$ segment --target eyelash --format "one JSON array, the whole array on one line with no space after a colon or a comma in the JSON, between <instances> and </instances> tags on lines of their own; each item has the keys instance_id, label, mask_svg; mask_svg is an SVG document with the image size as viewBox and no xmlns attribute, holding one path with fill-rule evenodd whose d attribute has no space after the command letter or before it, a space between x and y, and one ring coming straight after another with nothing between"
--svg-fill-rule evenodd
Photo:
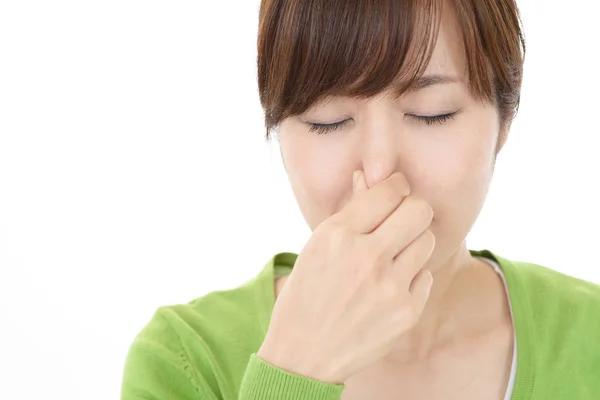
<instances>
[{"instance_id":1,"label":"eyelash","mask_svg":"<svg viewBox=\"0 0 600 400\"><path fill-rule=\"evenodd\" d=\"M309 132L315 132L318 134L326 134L336 130L346 125L349 120L342 121L330 124L325 124L309 123L310 127ZM457 112L452 113L434 116L426 116L410 115L410 117L425 123L427 125L439 124L443 124L454 117Z\"/></svg>"}]
</instances>

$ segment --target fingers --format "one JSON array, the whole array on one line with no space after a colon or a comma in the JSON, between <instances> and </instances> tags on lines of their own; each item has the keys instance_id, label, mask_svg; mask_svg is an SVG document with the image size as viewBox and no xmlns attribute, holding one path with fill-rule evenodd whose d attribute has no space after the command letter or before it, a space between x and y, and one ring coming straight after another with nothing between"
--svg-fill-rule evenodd
<instances>
[{"instance_id":1,"label":"fingers","mask_svg":"<svg viewBox=\"0 0 600 400\"><path fill-rule=\"evenodd\" d=\"M433 211L430 205L423 199L413 196L407 196L400 206L373 231L374 241L374 245L378 247L385 257L393 258L427 229L430 227L433 217Z\"/></svg>"},{"instance_id":2,"label":"fingers","mask_svg":"<svg viewBox=\"0 0 600 400\"><path fill-rule=\"evenodd\" d=\"M430 294L433 283L433 277L430 271L426 270L421 270L417 275L413 281L411 285L410 291L412 300L413 311L413 315L418 316L422 315L423 311L425 307Z\"/></svg>"},{"instance_id":3,"label":"fingers","mask_svg":"<svg viewBox=\"0 0 600 400\"><path fill-rule=\"evenodd\" d=\"M408 182L402 173L395 173L368 189L363 172L359 170L356 183L353 188L353 195L352 199L348 204L337 216L352 230L359 233L370 233L378 226L399 206L402 201L410 192L410 188Z\"/></svg>"},{"instance_id":4,"label":"fingers","mask_svg":"<svg viewBox=\"0 0 600 400\"><path fill-rule=\"evenodd\" d=\"M423 267L427 262L431 256L435 248L435 235L428 229L423 232L406 247L401 253L396 256L391 265L384 268L382 272L382 279L389 279L404 285L403 289L410 290L411 282L414 286L414 281L421 272Z\"/></svg>"},{"instance_id":5,"label":"fingers","mask_svg":"<svg viewBox=\"0 0 600 400\"><path fill-rule=\"evenodd\" d=\"M353 176L353 197L368 190L367 184L365 179L364 172L360 170L355 170Z\"/></svg>"}]
</instances>

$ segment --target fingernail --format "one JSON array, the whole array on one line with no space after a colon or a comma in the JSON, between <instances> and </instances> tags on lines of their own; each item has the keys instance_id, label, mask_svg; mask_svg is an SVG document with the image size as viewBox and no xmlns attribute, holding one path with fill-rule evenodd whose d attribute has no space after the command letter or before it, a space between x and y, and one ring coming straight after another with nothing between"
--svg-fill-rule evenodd
<instances>
[{"instance_id":1,"label":"fingernail","mask_svg":"<svg viewBox=\"0 0 600 400\"><path fill-rule=\"evenodd\" d=\"M357 170L356 169L353 173L353 189L355 189L357 185L359 175L359 171Z\"/></svg>"}]
</instances>

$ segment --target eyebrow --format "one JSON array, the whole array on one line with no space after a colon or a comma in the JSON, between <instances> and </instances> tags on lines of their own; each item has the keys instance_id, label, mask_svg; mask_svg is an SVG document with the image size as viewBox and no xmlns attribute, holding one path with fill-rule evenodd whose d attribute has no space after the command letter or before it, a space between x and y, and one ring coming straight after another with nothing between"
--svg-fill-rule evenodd
<instances>
[{"instance_id":1,"label":"eyebrow","mask_svg":"<svg viewBox=\"0 0 600 400\"><path fill-rule=\"evenodd\" d=\"M445 84L456 83L460 82L456 78L451 76L434 74L435 75L430 75L422 76L416 79L411 86L406 90L409 92L414 92L434 85L441 84Z\"/></svg>"}]
</instances>

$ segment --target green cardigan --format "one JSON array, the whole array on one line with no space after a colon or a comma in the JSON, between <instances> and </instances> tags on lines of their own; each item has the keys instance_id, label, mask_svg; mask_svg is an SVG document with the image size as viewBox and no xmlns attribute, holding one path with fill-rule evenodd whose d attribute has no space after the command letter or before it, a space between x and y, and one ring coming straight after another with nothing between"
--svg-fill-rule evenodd
<instances>
[{"instance_id":1,"label":"green cardigan","mask_svg":"<svg viewBox=\"0 0 600 400\"><path fill-rule=\"evenodd\" d=\"M176 400L191 399L214 400L335 400L340 398L344 386L324 383L302 376L289 373L264 362L255 356L264 339L274 304L274 280L278 270L292 268L297 256L293 253L279 253L272 258L255 278L234 289L212 292L189 303L160 307L132 343L126 361L121 392L121 400ZM567 400L600 399L600 286L535 264L507 260L486 250L471 251L472 255L495 259L504 273L512 306L518 353L516 381L511 399L563 399Z\"/></svg>"}]
</instances>

